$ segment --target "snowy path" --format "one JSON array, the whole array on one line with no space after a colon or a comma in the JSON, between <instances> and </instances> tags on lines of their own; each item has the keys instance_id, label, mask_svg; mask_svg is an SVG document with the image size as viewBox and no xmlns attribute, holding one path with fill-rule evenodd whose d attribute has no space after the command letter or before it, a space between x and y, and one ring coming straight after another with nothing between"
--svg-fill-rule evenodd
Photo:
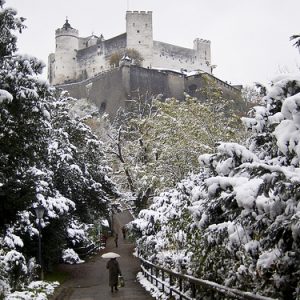
<instances>
[{"instance_id":1,"label":"snowy path","mask_svg":"<svg viewBox=\"0 0 300 300\"><path fill-rule=\"evenodd\" d=\"M131 220L130 214L126 211L125 212L114 215L114 226L118 232L119 236L119 246L117 249L115 246L112 238L109 238L107 244L107 248L91 259L86 263L74 266L70 265L65 265L63 269L71 274L71 278L60 287L59 294L52 298L52 300L105 300L109 299L148 300L153 299L141 286L136 280L136 275L140 270L139 261L132 254L134 249L134 245L128 241L123 239L121 230L122 226ZM122 257L118 259L121 270L125 280L125 287L114 293L111 293L108 284L108 272L105 267L107 260L101 258L101 253L112 251L119 253Z\"/></svg>"}]
</instances>

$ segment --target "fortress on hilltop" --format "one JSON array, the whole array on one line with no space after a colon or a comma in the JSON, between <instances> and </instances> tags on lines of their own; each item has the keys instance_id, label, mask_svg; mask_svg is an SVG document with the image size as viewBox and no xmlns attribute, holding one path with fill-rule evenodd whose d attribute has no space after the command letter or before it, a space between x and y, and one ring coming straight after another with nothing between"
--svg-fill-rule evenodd
<instances>
[{"instance_id":1,"label":"fortress on hilltop","mask_svg":"<svg viewBox=\"0 0 300 300\"><path fill-rule=\"evenodd\" d=\"M207 40L196 38L193 42L193 48L186 48L153 40L152 17L152 12L138 11L126 11L126 32L115 37L105 40L103 35L97 36L80 37L77 29L73 28L67 19L63 27L56 30L55 35L56 44L55 53L50 54L48 60L48 77L50 84L60 87L69 91L72 97L90 99L96 103L102 111L114 114L119 107L126 107L126 100L132 98L135 92L144 95L153 96L160 94L164 97L175 97L182 100L184 92L194 94L201 85L201 74L206 74L222 85L224 89L235 94L238 90L211 75L214 67L211 63L211 43ZM143 57L142 65L137 66L134 61L125 55L119 67L114 67L110 61L113 54L118 53L126 53L126 49L134 49ZM186 74L190 71L195 71L192 78ZM199 80L195 80L198 76Z\"/></svg>"},{"instance_id":2,"label":"fortress on hilltop","mask_svg":"<svg viewBox=\"0 0 300 300\"><path fill-rule=\"evenodd\" d=\"M56 30L55 36L56 40L56 45L55 54L50 54L49 59L49 72L48 74L50 83L54 85L90 78L104 71L111 69L109 61L112 54L119 51L132 48L137 50L143 58L142 66L146 68L156 68L196 70L201 70L211 74L211 58L210 41L204 40L199 38L195 39L193 49L185 48L153 40L152 17L152 12L127 11L126 16L126 32L118 36L105 40L102 35L98 36L92 35L88 37L79 37L79 31L71 27L67 19L62 28Z\"/></svg>"}]
</instances>

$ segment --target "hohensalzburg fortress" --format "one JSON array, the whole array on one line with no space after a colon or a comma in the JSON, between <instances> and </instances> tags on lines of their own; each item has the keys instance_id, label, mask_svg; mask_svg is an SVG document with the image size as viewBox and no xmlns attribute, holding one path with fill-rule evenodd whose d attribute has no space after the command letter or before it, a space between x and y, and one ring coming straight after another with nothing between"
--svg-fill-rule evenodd
<instances>
[{"instance_id":1,"label":"hohensalzburg fortress","mask_svg":"<svg viewBox=\"0 0 300 300\"><path fill-rule=\"evenodd\" d=\"M194 40L192 49L177 46L166 43L153 40L152 17L152 12L138 11L126 11L126 32L118 36L105 40L102 35L99 37L94 35L87 37L79 37L79 31L73 28L67 20L63 27L56 30L55 34L56 42L56 46L55 53L49 54L48 71L48 79L52 85L57 85L67 83L76 82L97 76L99 74L112 68L109 62L110 58L113 53L127 49L136 49L144 59L142 63L144 68L162 68L179 70L184 69L189 71L196 70L200 70L210 74L212 73L210 41L197 38Z\"/></svg>"}]
</instances>

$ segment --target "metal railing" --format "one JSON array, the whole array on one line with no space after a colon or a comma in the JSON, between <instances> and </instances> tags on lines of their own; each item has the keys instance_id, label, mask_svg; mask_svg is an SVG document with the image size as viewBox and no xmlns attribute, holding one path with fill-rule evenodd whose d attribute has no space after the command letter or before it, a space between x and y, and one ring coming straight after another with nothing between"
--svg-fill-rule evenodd
<instances>
[{"instance_id":1,"label":"metal railing","mask_svg":"<svg viewBox=\"0 0 300 300\"><path fill-rule=\"evenodd\" d=\"M172 300L175 295L181 300L185 299L190 300L201 299L208 291L219 295L218 299L228 299L236 299L259 300L276 300L271 298L227 287L211 281L199 279L192 276L181 274L164 268L154 264L140 257L142 272L145 278L154 285L159 288L160 291L168 295Z\"/></svg>"}]
</instances>

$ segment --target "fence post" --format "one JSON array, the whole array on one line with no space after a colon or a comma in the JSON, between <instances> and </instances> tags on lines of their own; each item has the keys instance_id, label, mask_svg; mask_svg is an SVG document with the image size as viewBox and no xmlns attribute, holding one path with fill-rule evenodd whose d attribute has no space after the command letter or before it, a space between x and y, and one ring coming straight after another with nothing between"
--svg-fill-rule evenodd
<instances>
[{"instance_id":1,"label":"fence post","mask_svg":"<svg viewBox=\"0 0 300 300\"><path fill-rule=\"evenodd\" d=\"M150 266L151 280L151 284L153 284L153 268L154 267Z\"/></svg>"},{"instance_id":2,"label":"fence post","mask_svg":"<svg viewBox=\"0 0 300 300\"><path fill-rule=\"evenodd\" d=\"M172 297L172 291L173 279L172 274L169 274L169 278L170 292L170 297Z\"/></svg>"},{"instance_id":3,"label":"fence post","mask_svg":"<svg viewBox=\"0 0 300 300\"><path fill-rule=\"evenodd\" d=\"M195 298L196 296L196 288L195 283L191 282L192 297Z\"/></svg>"},{"instance_id":4,"label":"fence post","mask_svg":"<svg viewBox=\"0 0 300 300\"><path fill-rule=\"evenodd\" d=\"M147 280L149 280L149 273L147 272L146 271L150 270L149 269L149 265L147 264L143 265L145 266L145 276L146 276Z\"/></svg>"}]
</instances>

